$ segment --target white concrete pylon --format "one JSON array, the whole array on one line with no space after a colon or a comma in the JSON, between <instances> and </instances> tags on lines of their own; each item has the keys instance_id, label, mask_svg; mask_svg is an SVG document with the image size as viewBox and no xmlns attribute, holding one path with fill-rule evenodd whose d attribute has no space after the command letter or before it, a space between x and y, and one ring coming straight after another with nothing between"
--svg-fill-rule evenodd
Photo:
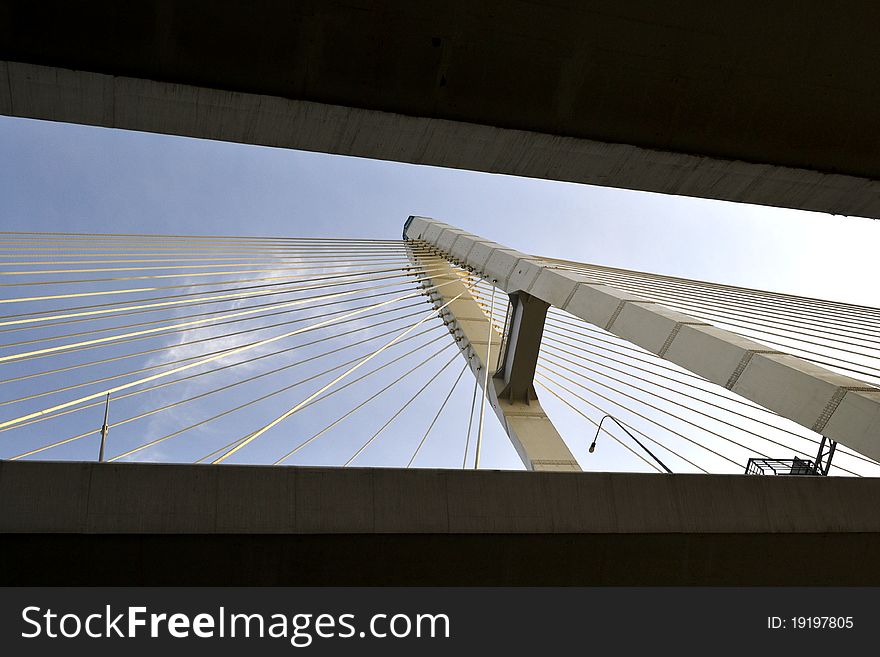
<instances>
[{"instance_id":1,"label":"white concrete pylon","mask_svg":"<svg viewBox=\"0 0 880 657\"><path fill-rule=\"evenodd\" d=\"M857 379L836 373L809 362L664 306L659 303L593 280L587 275L562 270L544 261L438 221L422 217L411 217L404 227L404 237L436 248L443 256L460 265L472 268L483 278L496 281L497 287L509 293L523 291L649 351L804 426L871 458L880 459L880 389Z\"/></svg>"},{"instance_id":2,"label":"white concrete pylon","mask_svg":"<svg viewBox=\"0 0 880 657\"><path fill-rule=\"evenodd\" d=\"M448 303L441 313L457 340L457 345L481 387L486 380L486 367L488 362L489 369L487 401L494 411L527 469L539 471L581 471L578 463L536 399L519 399L499 398L499 393L505 386L505 381L494 377L495 365L498 359L502 336L491 324L487 315L471 295L458 272L447 260L439 256L434 257L412 254L412 260L431 272L431 285L444 285L433 290L431 297L437 308ZM492 331L490 352L489 338Z\"/></svg>"}]
</instances>

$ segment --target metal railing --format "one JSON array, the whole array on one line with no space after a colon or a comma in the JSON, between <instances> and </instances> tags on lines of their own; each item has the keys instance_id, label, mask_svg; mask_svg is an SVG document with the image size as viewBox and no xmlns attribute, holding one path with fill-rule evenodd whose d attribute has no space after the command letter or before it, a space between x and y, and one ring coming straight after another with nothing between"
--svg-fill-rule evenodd
<instances>
[{"instance_id":1,"label":"metal railing","mask_svg":"<svg viewBox=\"0 0 880 657\"><path fill-rule=\"evenodd\" d=\"M818 475L816 468L812 460L798 458L796 457L791 459L750 458L748 462L745 474L750 475Z\"/></svg>"}]
</instances>

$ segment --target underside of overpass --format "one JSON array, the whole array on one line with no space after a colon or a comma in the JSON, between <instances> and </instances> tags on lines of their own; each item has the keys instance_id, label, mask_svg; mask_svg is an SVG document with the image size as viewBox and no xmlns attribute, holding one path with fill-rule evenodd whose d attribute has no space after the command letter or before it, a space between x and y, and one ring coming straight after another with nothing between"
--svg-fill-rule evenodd
<instances>
[{"instance_id":1,"label":"underside of overpass","mask_svg":"<svg viewBox=\"0 0 880 657\"><path fill-rule=\"evenodd\" d=\"M880 125L875 119L880 93L875 35L880 8L869 4L846 11L827 3L591 2L320 2L165 1L68 3L8 1L0 5L0 114L222 140L880 218ZM85 463L0 462L0 584L533 584L560 585L617 584L880 584L880 520L875 509L880 480L864 478L705 476L584 473L418 471Z\"/></svg>"},{"instance_id":2,"label":"underside of overpass","mask_svg":"<svg viewBox=\"0 0 880 657\"><path fill-rule=\"evenodd\" d=\"M73 2L8 0L0 4L0 114L283 147L880 218L880 125L875 118L880 99L880 51L875 47L880 5L865 2L846 8L828 2L641 2L634 0L415 3L408 0L342 2L330 0L276 1L195 0L184 3L161 0Z\"/></svg>"},{"instance_id":3,"label":"underside of overpass","mask_svg":"<svg viewBox=\"0 0 880 657\"><path fill-rule=\"evenodd\" d=\"M825 477L761 477L755 476L368 469L3 461L0 465L0 585L281 585L880 585L880 520L875 509L880 479Z\"/></svg>"}]
</instances>

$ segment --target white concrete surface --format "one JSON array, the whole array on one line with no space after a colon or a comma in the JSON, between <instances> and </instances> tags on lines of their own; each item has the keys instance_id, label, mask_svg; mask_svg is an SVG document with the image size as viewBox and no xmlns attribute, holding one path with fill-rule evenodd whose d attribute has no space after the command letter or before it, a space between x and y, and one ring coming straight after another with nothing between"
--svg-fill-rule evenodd
<instances>
[{"instance_id":1,"label":"white concrete surface","mask_svg":"<svg viewBox=\"0 0 880 657\"><path fill-rule=\"evenodd\" d=\"M526 468L530 470L579 471L580 467L537 399L513 400L498 397L505 386L505 381L495 377L502 339L501 334L491 325L486 314L473 298L456 270L442 257L411 254L413 261L431 272L431 284L441 286L432 293L436 308L444 307L442 313L456 339L459 348L481 388L488 388L487 401L497 416ZM489 367L488 386L484 386L487 362ZM507 298L498 298L498 304L507 304ZM443 242L451 245L451 240ZM491 331L491 351L489 341Z\"/></svg>"},{"instance_id":2,"label":"white concrete surface","mask_svg":"<svg viewBox=\"0 0 880 657\"><path fill-rule=\"evenodd\" d=\"M588 276L560 270L533 257L494 244L433 219L414 216L406 225L406 237L439 249L439 244L450 244L455 253L447 252L445 256L467 266L508 293L524 291L608 331L804 426L874 459L880 459L880 390L857 379L839 374L726 330L708 325L703 321L664 307L660 303L602 284L592 283Z\"/></svg>"}]
</instances>

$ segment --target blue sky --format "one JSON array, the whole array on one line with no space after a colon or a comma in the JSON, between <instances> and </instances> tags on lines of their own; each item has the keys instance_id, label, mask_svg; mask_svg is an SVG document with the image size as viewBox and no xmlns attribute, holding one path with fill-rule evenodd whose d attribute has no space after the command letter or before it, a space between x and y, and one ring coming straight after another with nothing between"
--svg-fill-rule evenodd
<instances>
[{"instance_id":1,"label":"blue sky","mask_svg":"<svg viewBox=\"0 0 880 657\"><path fill-rule=\"evenodd\" d=\"M586 262L880 306L880 287L876 283L876 254L880 245L880 221L596 187L209 141L0 117L0 222L3 230L248 235L398 239L406 216L416 214L434 217L527 252ZM495 430L487 460L501 467L516 467L516 457ZM455 362L445 374L455 377L460 367Z\"/></svg>"},{"instance_id":2,"label":"blue sky","mask_svg":"<svg viewBox=\"0 0 880 657\"><path fill-rule=\"evenodd\" d=\"M398 238L403 222L410 213L432 216L528 252L583 261L863 303L880 305L880 286L873 285L875 249L880 242L880 223L873 220L531 179L193 139L2 117L0 121L0 216L5 227L56 230L219 234Z\"/></svg>"}]
</instances>

